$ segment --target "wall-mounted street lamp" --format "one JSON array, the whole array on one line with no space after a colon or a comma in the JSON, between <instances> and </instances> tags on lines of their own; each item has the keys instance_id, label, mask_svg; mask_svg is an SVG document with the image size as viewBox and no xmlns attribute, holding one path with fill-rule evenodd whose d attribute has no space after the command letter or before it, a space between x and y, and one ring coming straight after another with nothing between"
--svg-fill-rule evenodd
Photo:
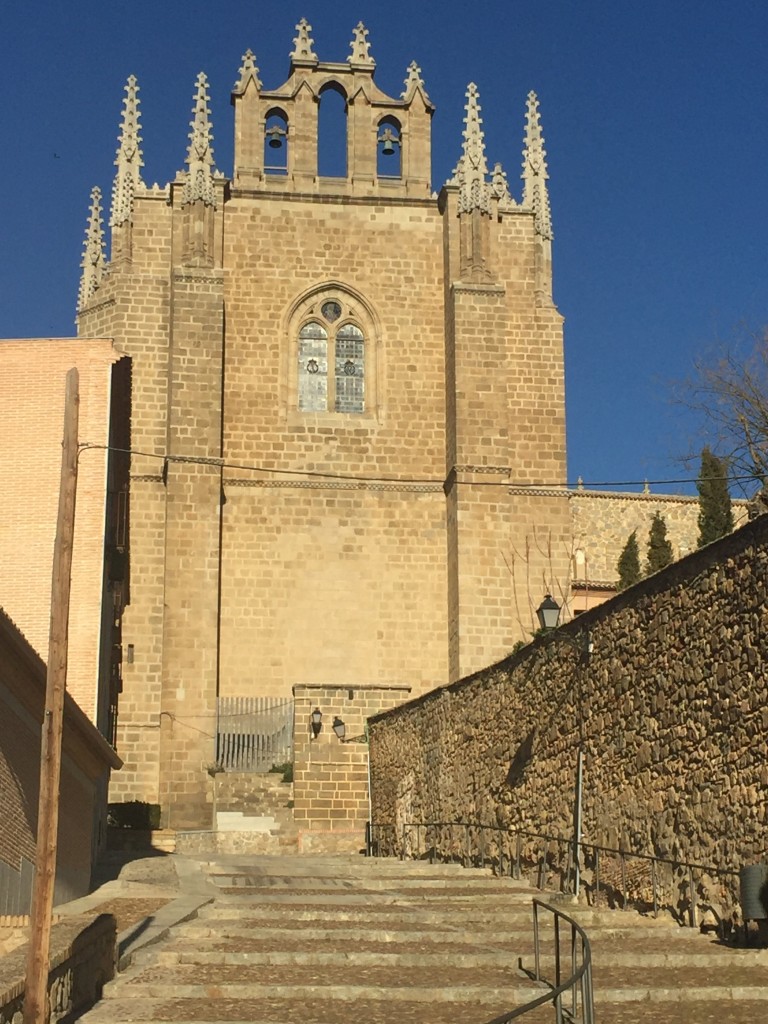
<instances>
[{"instance_id":1,"label":"wall-mounted street lamp","mask_svg":"<svg viewBox=\"0 0 768 1024\"><path fill-rule=\"evenodd\" d=\"M561 608L553 599L550 594L547 594L537 610L537 615L541 630L549 631L556 628L558 624Z\"/></svg>"},{"instance_id":2,"label":"wall-mounted street lamp","mask_svg":"<svg viewBox=\"0 0 768 1024\"><path fill-rule=\"evenodd\" d=\"M542 631L546 637L558 627L561 607L548 593L537 609L537 617ZM567 634L557 635L555 639L577 649L584 655L590 655L593 650L593 644L589 632L585 630L573 637Z\"/></svg>"},{"instance_id":3,"label":"wall-mounted street lamp","mask_svg":"<svg viewBox=\"0 0 768 1024\"><path fill-rule=\"evenodd\" d=\"M344 742L346 731L346 727L344 721L339 716L335 716L332 725L333 730L340 741Z\"/></svg>"},{"instance_id":4,"label":"wall-mounted street lamp","mask_svg":"<svg viewBox=\"0 0 768 1024\"><path fill-rule=\"evenodd\" d=\"M313 740L317 738L322 728L322 713L317 706L310 716L310 723Z\"/></svg>"},{"instance_id":5,"label":"wall-mounted street lamp","mask_svg":"<svg viewBox=\"0 0 768 1024\"><path fill-rule=\"evenodd\" d=\"M574 823L573 856L575 868L574 875L574 895L578 897L580 889L580 862L583 820L582 815L584 760L584 730L583 697L581 692L577 695L578 715L578 741L574 808ZM545 642L561 642L576 649L581 655L580 663L585 665L593 651L593 643L588 630L578 633L575 637L554 632L558 624L561 608L548 593L537 610L537 615L541 629L545 636Z\"/></svg>"}]
</instances>

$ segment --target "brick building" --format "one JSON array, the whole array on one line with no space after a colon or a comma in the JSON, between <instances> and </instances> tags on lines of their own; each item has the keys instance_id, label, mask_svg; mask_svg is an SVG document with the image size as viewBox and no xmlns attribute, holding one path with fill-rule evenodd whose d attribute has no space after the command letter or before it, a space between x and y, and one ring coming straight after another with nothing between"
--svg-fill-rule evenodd
<instances>
[{"instance_id":1,"label":"brick building","mask_svg":"<svg viewBox=\"0 0 768 1024\"><path fill-rule=\"evenodd\" d=\"M128 457L110 449L127 448L130 407L130 364L108 339L45 339L0 340L0 476L4 482L0 492L0 604L41 657L47 658L53 551L56 531L66 373L75 366L79 373L79 441L78 480L71 587L67 684L69 693L106 738L114 740L117 699L120 687L120 628L123 609L128 600L127 549Z\"/></svg>"}]
</instances>

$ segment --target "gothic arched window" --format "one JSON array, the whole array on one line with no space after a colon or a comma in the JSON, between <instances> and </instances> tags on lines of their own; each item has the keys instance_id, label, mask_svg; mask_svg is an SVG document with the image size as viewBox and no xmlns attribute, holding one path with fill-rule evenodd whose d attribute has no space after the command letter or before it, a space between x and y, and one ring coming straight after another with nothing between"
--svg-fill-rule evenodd
<instances>
[{"instance_id":1,"label":"gothic arched window","mask_svg":"<svg viewBox=\"0 0 768 1024\"><path fill-rule=\"evenodd\" d=\"M298 331L297 406L301 412L318 412L363 413L365 409L365 338L362 328L346 315L340 302L334 299L320 304L319 313L302 325Z\"/></svg>"}]
</instances>

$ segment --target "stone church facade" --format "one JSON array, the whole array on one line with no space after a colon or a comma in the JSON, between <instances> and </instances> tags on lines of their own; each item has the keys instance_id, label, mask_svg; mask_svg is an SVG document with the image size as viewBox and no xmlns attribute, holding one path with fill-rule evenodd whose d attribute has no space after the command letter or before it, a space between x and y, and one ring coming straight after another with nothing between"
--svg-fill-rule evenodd
<instances>
[{"instance_id":1,"label":"stone church facade","mask_svg":"<svg viewBox=\"0 0 768 1024\"><path fill-rule=\"evenodd\" d=\"M228 697L290 698L296 687L325 686L412 696L467 675L500 659L533 629L536 607L547 591L568 601L573 542L566 476L562 317L553 302L547 169L537 98L529 93L524 124L522 193L513 199L501 164L488 168L477 89L469 85L456 171L436 195L430 181L431 102L417 64L410 65L399 98L379 90L366 29L358 24L345 63L319 60L306 21L298 24L287 82L272 90L261 82L254 54L246 51L233 93L235 150L232 178L215 170L206 76L197 76L186 169L164 188L143 183L138 83L127 81L110 217L111 249L107 264L99 190L92 194L79 301L78 336L109 338L131 359L131 605L125 610L118 747L125 766L113 785L113 798L158 801L171 827L209 827L218 702ZM346 104L346 174L332 178L318 175L318 110L329 90L341 94Z\"/></svg>"}]
</instances>

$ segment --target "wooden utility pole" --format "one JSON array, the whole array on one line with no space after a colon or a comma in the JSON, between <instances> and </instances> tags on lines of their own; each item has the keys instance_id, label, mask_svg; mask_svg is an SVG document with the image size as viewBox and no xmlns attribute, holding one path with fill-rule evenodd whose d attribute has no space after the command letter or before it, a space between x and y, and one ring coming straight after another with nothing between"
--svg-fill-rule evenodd
<instances>
[{"instance_id":1,"label":"wooden utility pole","mask_svg":"<svg viewBox=\"0 0 768 1024\"><path fill-rule=\"evenodd\" d=\"M46 1024L49 1015L47 994L52 911L55 884L63 722L68 650L68 627L78 459L79 377L77 369L72 367L66 379L63 444L58 513L53 562L50 623L44 720L42 725L40 783L35 870L23 1013L23 1024Z\"/></svg>"}]
</instances>

